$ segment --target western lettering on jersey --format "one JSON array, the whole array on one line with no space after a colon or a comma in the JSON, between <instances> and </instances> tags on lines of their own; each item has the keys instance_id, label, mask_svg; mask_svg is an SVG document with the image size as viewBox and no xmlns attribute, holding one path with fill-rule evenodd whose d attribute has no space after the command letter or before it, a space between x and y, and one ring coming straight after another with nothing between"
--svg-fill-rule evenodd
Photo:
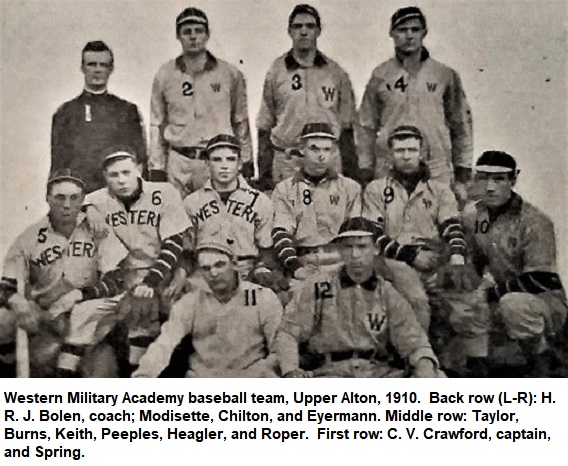
<instances>
[{"instance_id":1,"label":"western lettering on jersey","mask_svg":"<svg viewBox=\"0 0 568 466\"><path fill-rule=\"evenodd\" d=\"M321 88L324 95L326 101L334 101L334 97L335 95L336 89L334 88L323 86Z\"/></svg>"},{"instance_id":2,"label":"western lettering on jersey","mask_svg":"<svg viewBox=\"0 0 568 466\"><path fill-rule=\"evenodd\" d=\"M151 210L141 209L143 210L119 211L108 214L105 219L106 223L112 227L116 227L122 225L149 225L153 227L158 228L160 224L161 214Z\"/></svg>"},{"instance_id":3,"label":"western lettering on jersey","mask_svg":"<svg viewBox=\"0 0 568 466\"><path fill-rule=\"evenodd\" d=\"M221 86L221 84L219 83L212 83L210 84L213 91L213 92L217 93L220 92Z\"/></svg>"},{"instance_id":4,"label":"western lettering on jersey","mask_svg":"<svg viewBox=\"0 0 568 466\"><path fill-rule=\"evenodd\" d=\"M254 211L252 206L244 202L228 198L226 205L226 211L227 213L243 219L250 224L255 224L260 220L258 217L258 213ZM196 214L191 216L193 224L197 226L200 222L204 222L211 217L220 213L221 212L219 204L217 200L211 200L202 206Z\"/></svg>"},{"instance_id":5,"label":"western lettering on jersey","mask_svg":"<svg viewBox=\"0 0 568 466\"><path fill-rule=\"evenodd\" d=\"M437 87L437 83L433 83L429 82L427 84L427 88L429 92L433 92L435 91Z\"/></svg>"},{"instance_id":6,"label":"western lettering on jersey","mask_svg":"<svg viewBox=\"0 0 568 466\"><path fill-rule=\"evenodd\" d=\"M380 332L386 322L386 315L381 313L382 314L374 313L367 313L368 320L371 331Z\"/></svg>"},{"instance_id":7,"label":"western lettering on jersey","mask_svg":"<svg viewBox=\"0 0 568 466\"><path fill-rule=\"evenodd\" d=\"M70 241L67 248L62 247L61 245L57 245L47 248L40 252L38 256L30 261L33 266L40 267L45 267L53 263L65 255L72 257L84 257L93 258L95 254L96 250L95 244L91 242L79 241Z\"/></svg>"},{"instance_id":8,"label":"western lettering on jersey","mask_svg":"<svg viewBox=\"0 0 568 466\"><path fill-rule=\"evenodd\" d=\"M329 199L330 197L330 203L333 205L338 205L340 198L341 197L337 194L330 194Z\"/></svg>"}]
</instances>

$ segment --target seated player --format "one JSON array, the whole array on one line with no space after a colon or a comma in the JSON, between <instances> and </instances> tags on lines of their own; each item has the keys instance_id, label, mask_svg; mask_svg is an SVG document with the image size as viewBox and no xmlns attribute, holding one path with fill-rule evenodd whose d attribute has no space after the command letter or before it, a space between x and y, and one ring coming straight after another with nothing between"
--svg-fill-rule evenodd
<instances>
[{"instance_id":1,"label":"seated player","mask_svg":"<svg viewBox=\"0 0 568 466\"><path fill-rule=\"evenodd\" d=\"M501 375L489 373L495 354L490 353L490 335L504 333L510 340L518 344L526 362L519 373L532 377L547 377L550 373L551 353L550 346L566 321L567 309L566 295L556 270L556 248L553 224L548 217L525 200L513 190L519 173L515 159L507 153L498 151L488 151L483 153L476 163L476 183L482 198L464 209L464 225L473 262L483 281L474 292L465 294L462 299L463 305L455 309L451 320L461 342L461 347L467 358L471 376Z\"/></svg>"},{"instance_id":2,"label":"seated player","mask_svg":"<svg viewBox=\"0 0 568 466\"><path fill-rule=\"evenodd\" d=\"M387 176L371 182L365 190L363 198L363 216L376 223L381 232L378 236L378 246L382 256L409 264L407 268L400 264L392 269L398 281L405 280L405 287L420 287L420 279L432 301L444 300L443 291L437 284L437 280L448 276L461 284L461 276L465 276L465 241L456 196L447 185L430 179L428 169L423 159L424 141L421 133L415 126L399 126L391 132L388 138L388 146L391 155L393 167ZM427 308L415 308L420 323L428 331L430 318ZM448 265L442 273L438 274L438 269Z\"/></svg>"},{"instance_id":3,"label":"seated player","mask_svg":"<svg viewBox=\"0 0 568 466\"><path fill-rule=\"evenodd\" d=\"M192 193L184 199L184 206L192 224L189 236L192 241L191 250L201 241L221 226L229 237L234 239L233 250L236 256L237 268L241 278L249 277L253 281L263 285L275 287L284 280L281 274L273 274L274 262L272 258L272 239L271 235L274 213L271 201L265 194L251 187L240 173L242 165L239 141L232 135L217 135L208 142L205 151L210 173L210 178L201 189ZM166 293L175 300L183 290L184 282L191 268L179 268L176 272L176 276Z\"/></svg>"},{"instance_id":4,"label":"seated player","mask_svg":"<svg viewBox=\"0 0 568 466\"><path fill-rule=\"evenodd\" d=\"M395 352L409 363L406 372L415 377L433 377L444 376L438 369L438 363L427 337L408 302L398 293L390 283L375 273L376 239L376 228L369 220L360 217L350 219L343 223L335 240L343 261L343 266L335 270L320 271L306 280L300 293L287 310L277 337L276 347L283 377L402 377L406 371L394 367ZM300 368L300 352L298 347L304 343L312 357L313 368Z\"/></svg>"},{"instance_id":5,"label":"seated player","mask_svg":"<svg viewBox=\"0 0 568 466\"><path fill-rule=\"evenodd\" d=\"M278 183L271 196L275 211L274 226L272 234L275 252L288 274L295 279L304 280L314 269L328 266L337 267L341 261L335 245L331 243L342 223L353 215L361 215L361 189L358 183L336 172L332 167L334 154L337 150L337 139L328 123L310 123L303 128L301 152L303 156L303 165L300 171L293 176Z\"/></svg>"},{"instance_id":6,"label":"seated player","mask_svg":"<svg viewBox=\"0 0 568 466\"><path fill-rule=\"evenodd\" d=\"M32 377L44 377L82 374L93 377L117 377L116 362L111 348L97 341L88 340L77 346L71 337L81 335L85 328L71 325L70 313L89 313L106 304L106 299L121 292L121 280L116 268L126 256L126 251L114 234L109 233L104 238L93 233L81 209L84 198L85 185L78 175L66 168L51 173L47 185L47 201L50 212L38 222L26 229L16 240L10 249L5 260L0 289L2 304L0 311L0 358L6 371L13 362L16 324L26 330L29 336L30 362L30 373ZM91 318L91 323L96 323L96 316Z\"/></svg>"},{"instance_id":7,"label":"seated player","mask_svg":"<svg viewBox=\"0 0 568 466\"><path fill-rule=\"evenodd\" d=\"M275 335L281 320L282 306L274 293L269 289L251 283L239 278L236 259L229 240L221 229L201 239L196 248L198 265L209 287L197 287L173 304L168 320L162 327L161 333L142 358L134 377L156 377L165 369L176 346L189 334L194 351L189 355L189 369L185 377L276 377L277 362L272 350Z\"/></svg>"},{"instance_id":8,"label":"seated player","mask_svg":"<svg viewBox=\"0 0 568 466\"><path fill-rule=\"evenodd\" d=\"M108 187L89 194L84 202L94 223L104 219L128 250L128 255L121 266L128 291L119 304L119 316L129 322L130 365L132 369L137 367L139 359L159 332L160 325L158 311L163 289L168 285L183 250L183 236L190 224L180 196L176 189L169 183L146 182L141 179L142 170L133 152L127 148L111 149L103 161L103 173Z\"/></svg>"}]
</instances>

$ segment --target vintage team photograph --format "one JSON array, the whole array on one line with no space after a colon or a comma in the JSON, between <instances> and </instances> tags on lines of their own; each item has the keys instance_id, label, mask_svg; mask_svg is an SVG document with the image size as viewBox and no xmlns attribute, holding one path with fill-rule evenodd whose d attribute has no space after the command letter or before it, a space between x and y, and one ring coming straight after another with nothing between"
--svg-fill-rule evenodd
<instances>
[{"instance_id":1,"label":"vintage team photograph","mask_svg":"<svg viewBox=\"0 0 568 466\"><path fill-rule=\"evenodd\" d=\"M1 0L0 152L0 378L237 378L535 378L568 377L568 230L567 5L565 1L336 0L300 2L291 0L39 1Z\"/></svg>"}]
</instances>

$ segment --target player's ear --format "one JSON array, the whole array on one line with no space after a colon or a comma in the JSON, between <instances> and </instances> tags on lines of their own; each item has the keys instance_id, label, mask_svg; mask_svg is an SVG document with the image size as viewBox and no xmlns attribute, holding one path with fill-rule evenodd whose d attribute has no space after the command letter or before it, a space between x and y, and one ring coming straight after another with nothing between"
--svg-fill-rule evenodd
<instances>
[{"instance_id":1,"label":"player's ear","mask_svg":"<svg viewBox=\"0 0 568 466\"><path fill-rule=\"evenodd\" d=\"M426 37L428 33L428 29L426 27L424 30L423 38L424 38Z\"/></svg>"}]
</instances>

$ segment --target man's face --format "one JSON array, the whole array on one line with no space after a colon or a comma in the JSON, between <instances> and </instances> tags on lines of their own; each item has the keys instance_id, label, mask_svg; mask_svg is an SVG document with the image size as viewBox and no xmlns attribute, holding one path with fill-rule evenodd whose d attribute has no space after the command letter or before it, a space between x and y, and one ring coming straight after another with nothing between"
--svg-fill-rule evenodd
<instances>
[{"instance_id":1,"label":"man's face","mask_svg":"<svg viewBox=\"0 0 568 466\"><path fill-rule=\"evenodd\" d=\"M391 150L393 157L394 168L399 172L408 175L418 172L420 164L422 158L421 153L421 140L414 138L408 138L404 139L392 139L392 148Z\"/></svg>"},{"instance_id":2,"label":"man's face","mask_svg":"<svg viewBox=\"0 0 568 466\"><path fill-rule=\"evenodd\" d=\"M222 147L212 151L212 152L209 156L209 166L212 180L215 184L222 185L228 185L236 180L241 166L241 162L240 158L235 150L227 147Z\"/></svg>"},{"instance_id":3,"label":"man's face","mask_svg":"<svg viewBox=\"0 0 568 466\"><path fill-rule=\"evenodd\" d=\"M204 278L211 290L216 294L225 294L234 288L236 281L236 273L235 266L231 259L226 254L212 250L204 249L198 253L198 264L203 273Z\"/></svg>"},{"instance_id":4,"label":"man's face","mask_svg":"<svg viewBox=\"0 0 568 466\"><path fill-rule=\"evenodd\" d=\"M288 33L293 42L293 48L297 50L315 50L317 47L317 40L321 32L321 29L317 27L316 19L312 15L305 13L301 13L296 15L288 29Z\"/></svg>"},{"instance_id":5,"label":"man's face","mask_svg":"<svg viewBox=\"0 0 568 466\"><path fill-rule=\"evenodd\" d=\"M480 190L483 197L483 200L488 207L493 208L499 207L506 203L511 197L513 188L515 184L515 179L512 179L508 173L492 173L478 172L475 176L475 180Z\"/></svg>"},{"instance_id":6,"label":"man's face","mask_svg":"<svg viewBox=\"0 0 568 466\"><path fill-rule=\"evenodd\" d=\"M341 239L339 245L339 251L347 272L354 282L360 283L370 277L373 271L376 250L373 239L370 235L365 237L349 237Z\"/></svg>"},{"instance_id":7,"label":"man's face","mask_svg":"<svg viewBox=\"0 0 568 466\"><path fill-rule=\"evenodd\" d=\"M328 138L315 137L311 138L306 138L304 142L303 152L304 156L304 169L309 175L316 176L323 176L330 167L332 158L336 147L335 141Z\"/></svg>"},{"instance_id":8,"label":"man's face","mask_svg":"<svg viewBox=\"0 0 568 466\"><path fill-rule=\"evenodd\" d=\"M198 54L205 51L209 39L209 35L205 26L201 24L191 23L185 23L178 29L177 37L181 44L182 48L184 54Z\"/></svg>"},{"instance_id":9,"label":"man's face","mask_svg":"<svg viewBox=\"0 0 568 466\"><path fill-rule=\"evenodd\" d=\"M77 216L80 211L83 204L84 196L84 192L76 183L69 181L60 181L52 184L47 195L47 201L50 208L50 215L53 220L58 223L75 223Z\"/></svg>"},{"instance_id":10,"label":"man's face","mask_svg":"<svg viewBox=\"0 0 568 466\"><path fill-rule=\"evenodd\" d=\"M401 23L395 28L390 31L390 36L393 40L395 49L404 54L410 54L415 53L421 49L423 40L427 33L427 30L423 27L422 23L419 19L416 18L410 19Z\"/></svg>"},{"instance_id":11,"label":"man's face","mask_svg":"<svg viewBox=\"0 0 568 466\"><path fill-rule=\"evenodd\" d=\"M107 185L111 193L120 198L127 198L133 195L138 187L138 179L141 178L141 170L139 165L133 160L129 158L125 158L110 163L105 169L104 174Z\"/></svg>"},{"instance_id":12,"label":"man's face","mask_svg":"<svg viewBox=\"0 0 568 466\"><path fill-rule=\"evenodd\" d=\"M106 88L110 76L113 70L112 58L110 52L106 51L98 52L88 51L83 53L81 70L84 75L85 85L86 88L94 90L100 90Z\"/></svg>"}]
</instances>

